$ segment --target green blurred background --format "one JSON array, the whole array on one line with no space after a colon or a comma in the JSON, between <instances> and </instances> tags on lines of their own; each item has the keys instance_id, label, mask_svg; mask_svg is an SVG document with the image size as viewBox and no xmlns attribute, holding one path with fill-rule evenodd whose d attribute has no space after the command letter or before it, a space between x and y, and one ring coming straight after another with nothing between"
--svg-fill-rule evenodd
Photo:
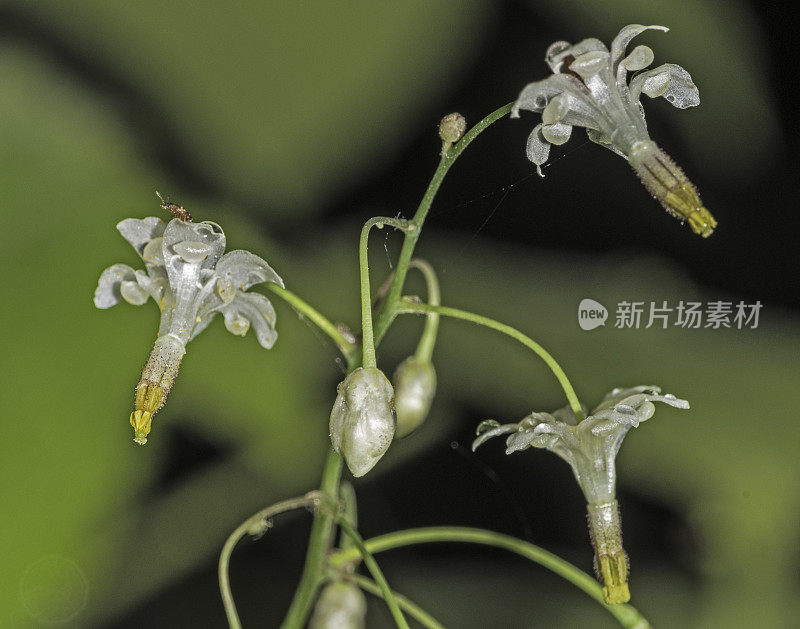
<instances>
[{"instance_id":1,"label":"green blurred background","mask_svg":"<svg viewBox=\"0 0 800 629\"><path fill-rule=\"evenodd\" d=\"M547 76L543 53L551 41L596 36L608 42L625 23L666 24L672 32L644 34L659 63L677 62L689 70L702 91L699 109L679 112L662 101L645 103L651 134L688 172L721 225L706 242L663 214L622 161L577 133L569 144L556 149L542 181L524 158L524 144L535 117L499 122L468 149L444 184L418 251L440 270L444 302L499 318L533 335L555 354L588 405L614 387L654 383L692 402L691 413L660 407L655 419L629 435L617 461L626 546L631 556L633 602L657 627L797 627L800 586L798 318L796 81L784 76L795 42L781 11L752 2L552 1L261 2L17 2L0 3L0 127L3 247L0 479L0 627L224 627L215 574L216 556L229 531L258 508L315 487L326 448L328 415L342 369L330 344L279 302L278 346L266 353L252 338L234 338L218 322L191 344L179 379L146 447L135 447L127 420L135 384L158 325L153 304L97 311L90 300L100 271L114 262L136 263L136 255L113 227L121 218L159 215L154 189L225 227L230 247L250 249L267 258L291 287L336 321L358 324L356 240L360 223L373 214L412 214L437 161L440 116L457 109L472 122L514 98L524 83ZM580 493L563 461L540 451L505 457L498 442L471 456L467 451L476 423L489 416L505 422L564 404L553 378L534 357L503 337L458 322L444 321L435 355L440 387L432 415L420 431L394 446L373 472L356 482L364 536L405 527L438 524L481 526L526 537L590 571L591 556ZM391 583L451 627L614 627L612 617L545 569L493 551L448 546L395 551L380 558ZM277 626L300 573L310 517L300 514L280 519L265 538L241 544L232 561L232 583L245 626ZM612 306L619 301L762 301L761 322L755 330L580 330L575 314L584 296ZM388 372L413 349L422 321L401 320L382 346L378 362ZM376 283L388 273L400 241L391 235L375 237L371 259ZM380 602L372 601L368 627L392 626Z\"/></svg>"}]
</instances>

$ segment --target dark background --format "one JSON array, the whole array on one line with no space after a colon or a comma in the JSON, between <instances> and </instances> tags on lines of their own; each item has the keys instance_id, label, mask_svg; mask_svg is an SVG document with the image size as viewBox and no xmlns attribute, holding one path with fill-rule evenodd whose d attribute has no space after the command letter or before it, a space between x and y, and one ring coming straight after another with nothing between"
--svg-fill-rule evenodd
<instances>
[{"instance_id":1,"label":"dark background","mask_svg":"<svg viewBox=\"0 0 800 629\"><path fill-rule=\"evenodd\" d=\"M632 569L633 602L657 626L784 626L796 611L799 570L796 442L798 259L796 78L792 33L779 7L760 3L561 3L508 2L411 4L395 11L415 15L402 30L373 8L353 7L322 26L286 18L282 5L255 5L216 24L215 9L140 7L121 16L99 5L69 11L50 3L5 2L0 9L0 40L9 74L35 87L5 101L7 219L17 242L8 260L32 289L7 310L9 326L19 309L48 308L41 321L52 337L33 334L11 366L3 404L19 418L22 447L3 460L12 519L5 544L16 548L7 580L12 624L120 627L225 625L216 582L216 554L229 530L261 505L314 488L324 452L327 414L340 374L330 348L278 303L280 342L274 353L236 354L222 331L188 352L183 382L157 420L145 454L128 446L127 397L147 351L154 314L98 313L86 307L97 273L130 253L112 227L121 218L159 213L151 189L167 190L194 214L221 222L233 247L251 248L272 262L291 287L338 321L357 322L356 234L371 214L412 214L437 163L436 124L443 114L459 110L471 123L514 98L524 84L547 75L543 52L552 41L597 36L607 43L625 23L664 23L674 31L641 35L660 63L671 61L688 68L701 91L698 110L677 111L661 100L644 102L650 135L685 169L720 225L706 241L663 213L622 160L576 131L568 144L554 148L542 181L523 154L536 115L497 122L458 159L435 202L418 250L440 269L444 302L514 323L552 350L590 406L612 387L654 382L694 404L691 419L666 409L629 439L620 456L619 497ZM530 410L550 410L563 403L547 372L511 343L445 320L436 354L440 397L421 431L396 445L376 469L356 484L363 537L401 528L441 524L483 527L524 537L589 571L592 563L581 494L563 461L537 450L506 457L499 442L470 453L475 425L487 417L516 422ZM378 559L392 584L450 627L615 626L603 610L544 569L495 551L461 546L430 546L388 553ZM243 625L277 626L300 575L310 517L284 515L262 540L241 542L230 570ZM303 83L302 60L256 36L249 17L317 48L318 63L359 54L360 40L347 52L325 38L340 27L365 38L363 53L393 49L395 65L336 94L312 84L298 98L310 121L281 128L262 98L292 103L280 81L259 80L266 59ZM764 306L759 330L579 330L573 310L582 296L600 299L761 301ZM402 320L379 356L387 373L412 349L419 324ZM75 307L41 294L57 268L72 265L78 249L82 265L69 275ZM374 237L372 255L376 286L399 250L399 239ZM209 33L232 46L231 58L192 59ZM41 557L55 557L64 574L42 576L33 595L26 579ZM66 122L90 115L60 141L37 118ZM28 261L49 239L63 243L67 256ZM52 421L85 445L63 448L46 428ZM13 393L17 376L39 394L37 410ZM296 152L273 156L258 151L273 135ZM392 626L383 606L372 600L368 626ZM81 128L97 132L99 145L85 148ZM335 102L359 102L344 121ZM370 27L397 34L372 42ZM242 364L255 375L245 381L232 374ZM25 123L42 131L26 143ZM41 437L22 428L36 420ZM97 172L81 155L96 154Z\"/></svg>"}]
</instances>

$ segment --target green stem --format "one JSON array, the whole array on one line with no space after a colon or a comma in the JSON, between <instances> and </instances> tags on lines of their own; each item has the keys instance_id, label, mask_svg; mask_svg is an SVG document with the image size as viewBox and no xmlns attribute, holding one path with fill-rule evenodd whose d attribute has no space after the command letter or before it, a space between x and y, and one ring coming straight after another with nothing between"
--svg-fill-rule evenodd
<instances>
[{"instance_id":1,"label":"green stem","mask_svg":"<svg viewBox=\"0 0 800 629\"><path fill-rule=\"evenodd\" d=\"M359 258L361 293L362 323L362 345L363 351L362 366L366 368L376 367L375 346L373 331L371 293L369 276L368 243L369 232L374 225L381 228L386 224L404 230L408 234L412 234L417 231L414 224L402 219L397 219L386 217L373 217L366 222L362 229L359 244Z\"/></svg>"},{"instance_id":2,"label":"green stem","mask_svg":"<svg viewBox=\"0 0 800 629\"><path fill-rule=\"evenodd\" d=\"M291 604L280 629L303 629L317 593L325 577L324 572L326 556L330 548L334 530L334 516L325 510L318 510L312 526L303 574ZM319 494L334 500L338 496L342 465L342 459L330 446L326 459Z\"/></svg>"},{"instance_id":3,"label":"green stem","mask_svg":"<svg viewBox=\"0 0 800 629\"><path fill-rule=\"evenodd\" d=\"M356 346L349 342L336 326L310 305L294 293L282 287L275 283L270 282L265 284L266 288L289 303L294 309L314 324L323 332L331 338L343 355L345 359L349 362L356 351Z\"/></svg>"},{"instance_id":4,"label":"green stem","mask_svg":"<svg viewBox=\"0 0 800 629\"><path fill-rule=\"evenodd\" d=\"M364 541L358 533L349 523L345 518L337 515L336 520L343 532L351 538L355 545L355 551L361 555L365 565L375 580L397 626L401 629L410 629L410 628L391 589L375 559L365 545Z\"/></svg>"},{"instance_id":5,"label":"green stem","mask_svg":"<svg viewBox=\"0 0 800 629\"><path fill-rule=\"evenodd\" d=\"M344 518L356 529L358 525L358 518L357 503L355 491L351 483L346 481L341 483L340 490L340 503ZM339 539L339 548L343 549L348 548L353 546L353 540L347 535L342 532Z\"/></svg>"},{"instance_id":6,"label":"green stem","mask_svg":"<svg viewBox=\"0 0 800 629\"><path fill-rule=\"evenodd\" d=\"M394 591L392 592L400 607L427 629L446 629L438 622L427 612L404 596ZM382 598L382 594L380 589L374 582L367 578L357 574L345 575L343 578L357 584L360 588L369 593Z\"/></svg>"},{"instance_id":7,"label":"green stem","mask_svg":"<svg viewBox=\"0 0 800 629\"><path fill-rule=\"evenodd\" d=\"M402 301L397 313L414 313L419 314L434 313L468 321L490 328L505 334L517 340L532 350L547 364L558 380L578 421L584 418L583 410L572 386L566 375L554 358L540 345L527 336L510 326L480 315L459 309L420 303L407 298Z\"/></svg>"},{"instance_id":8,"label":"green stem","mask_svg":"<svg viewBox=\"0 0 800 629\"><path fill-rule=\"evenodd\" d=\"M319 499L319 495L316 491L304 496L279 502L261 510L240 524L227 539L220 554L218 569L219 586L229 626L233 629L241 629L241 624L230 587L229 574L230 559L234 548L240 539L249 533L254 534L254 530L263 528L265 521L283 512L291 510L315 505Z\"/></svg>"},{"instance_id":9,"label":"green stem","mask_svg":"<svg viewBox=\"0 0 800 629\"><path fill-rule=\"evenodd\" d=\"M396 268L394 278L386 300L377 318L375 325L375 342L379 344L397 314L396 305L400 298L411 259L424 222L434 199L443 180L450 168L459 156L474 139L494 122L510 113L513 103L509 103L492 112L468 131L463 138L444 152L412 220L417 227L415 231L406 234Z\"/></svg>"},{"instance_id":10,"label":"green stem","mask_svg":"<svg viewBox=\"0 0 800 629\"><path fill-rule=\"evenodd\" d=\"M426 319L425 326L415 353L415 358L422 362L430 362L432 357L437 335L439 322L439 314L435 313L429 313ZM432 266L427 262L417 258L410 261L409 268L417 268L423 275L425 279L427 290L427 300L430 305L440 305L440 292L438 280Z\"/></svg>"},{"instance_id":11,"label":"green stem","mask_svg":"<svg viewBox=\"0 0 800 629\"><path fill-rule=\"evenodd\" d=\"M414 544L438 542L457 542L482 544L501 548L515 553L542 565L565 579L583 591L600 604L626 629L647 629L651 626L638 610L627 604L608 605L604 602L601 586L589 575L555 555L535 545L513 537L490 531L463 527L429 527L394 532L366 540L364 544L369 552L376 553L400 547ZM356 548L334 552L329 558L329 565L336 568L358 559L359 554Z\"/></svg>"}]
</instances>

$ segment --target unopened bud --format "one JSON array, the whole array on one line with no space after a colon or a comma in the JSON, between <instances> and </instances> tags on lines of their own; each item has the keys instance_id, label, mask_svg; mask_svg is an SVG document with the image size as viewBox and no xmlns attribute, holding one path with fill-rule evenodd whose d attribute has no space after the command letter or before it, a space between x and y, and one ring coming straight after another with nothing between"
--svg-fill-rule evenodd
<instances>
[{"instance_id":1,"label":"unopened bud","mask_svg":"<svg viewBox=\"0 0 800 629\"><path fill-rule=\"evenodd\" d=\"M445 116L441 121L439 127L439 135L442 140L442 155L451 147L451 145L461 139L466 130L466 119L460 113L452 113Z\"/></svg>"},{"instance_id":2,"label":"unopened bud","mask_svg":"<svg viewBox=\"0 0 800 629\"><path fill-rule=\"evenodd\" d=\"M333 582L324 587L316 604L314 612L309 624L309 629L363 629L365 625L365 619L367 604L364 595L358 587L354 585L340 582Z\"/></svg>"},{"instance_id":3,"label":"unopened bud","mask_svg":"<svg viewBox=\"0 0 800 629\"><path fill-rule=\"evenodd\" d=\"M397 429L396 434L398 438L406 436L418 428L426 418L429 412L436 389L436 372L431 362L418 360L415 356L411 356L399 365L393 376L395 391L395 408L397 419Z\"/></svg>"},{"instance_id":4,"label":"unopened bud","mask_svg":"<svg viewBox=\"0 0 800 629\"><path fill-rule=\"evenodd\" d=\"M343 456L351 472L357 477L363 476L372 469L389 447L395 432L394 393L392 385L383 373L375 367L363 368L358 367L337 386L338 393L330 417L330 434L332 445L336 452Z\"/></svg>"}]
</instances>

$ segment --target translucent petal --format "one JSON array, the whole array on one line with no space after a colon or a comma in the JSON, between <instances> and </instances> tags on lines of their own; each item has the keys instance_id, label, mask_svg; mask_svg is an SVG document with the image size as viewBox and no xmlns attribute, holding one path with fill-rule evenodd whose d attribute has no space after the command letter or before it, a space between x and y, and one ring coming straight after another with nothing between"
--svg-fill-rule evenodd
<instances>
[{"instance_id":1,"label":"translucent petal","mask_svg":"<svg viewBox=\"0 0 800 629\"><path fill-rule=\"evenodd\" d=\"M477 427L476 431L476 435L480 435L483 433L501 426L495 419L489 419L487 420L483 420Z\"/></svg>"},{"instance_id":2,"label":"translucent petal","mask_svg":"<svg viewBox=\"0 0 800 629\"><path fill-rule=\"evenodd\" d=\"M139 286L138 282L131 280L125 280L120 283L120 293L124 300L134 305L142 305L149 299L149 294Z\"/></svg>"},{"instance_id":3,"label":"translucent petal","mask_svg":"<svg viewBox=\"0 0 800 629\"><path fill-rule=\"evenodd\" d=\"M506 442L506 454L509 454L529 448L535 436L533 430L524 430L513 433L509 436Z\"/></svg>"},{"instance_id":4,"label":"translucent petal","mask_svg":"<svg viewBox=\"0 0 800 629\"><path fill-rule=\"evenodd\" d=\"M129 281L135 278L134 270L130 266L123 264L116 264L104 270L99 279L97 287L94 296L94 303L97 308L106 309L120 302L122 298L120 291L120 286L123 281Z\"/></svg>"},{"instance_id":5,"label":"translucent petal","mask_svg":"<svg viewBox=\"0 0 800 629\"><path fill-rule=\"evenodd\" d=\"M227 277L236 288L245 291L256 284L264 282L272 282L284 287L283 279L272 269L268 263L258 256L243 250L234 250L225 254L219 261L216 267L217 275Z\"/></svg>"},{"instance_id":6,"label":"translucent petal","mask_svg":"<svg viewBox=\"0 0 800 629\"><path fill-rule=\"evenodd\" d=\"M634 49L622 62L625 67L628 71L639 71L649 66L654 61L654 53L650 47L642 45L638 45Z\"/></svg>"},{"instance_id":7,"label":"translucent petal","mask_svg":"<svg viewBox=\"0 0 800 629\"><path fill-rule=\"evenodd\" d=\"M628 158L625 154L612 144L610 138L600 131L595 129L587 129L587 135L590 141L591 141L607 148L626 159Z\"/></svg>"},{"instance_id":8,"label":"translucent petal","mask_svg":"<svg viewBox=\"0 0 800 629\"><path fill-rule=\"evenodd\" d=\"M546 140L542 134L542 124L538 124L533 130L528 139L526 145L526 154L528 159L535 164L539 166L545 163L549 157L550 145Z\"/></svg>"},{"instance_id":9,"label":"translucent petal","mask_svg":"<svg viewBox=\"0 0 800 629\"><path fill-rule=\"evenodd\" d=\"M533 82L525 86L514 105L511 114L512 118L519 117L519 109L541 113L554 97L562 95L567 98L568 109L562 119L564 123L590 128L599 128L600 124L598 120L601 116L585 85L575 76L564 74L555 74L541 81Z\"/></svg>"},{"instance_id":10,"label":"translucent petal","mask_svg":"<svg viewBox=\"0 0 800 629\"><path fill-rule=\"evenodd\" d=\"M618 429L620 424L610 419L603 419L591 423L590 430L593 435L602 436L610 433Z\"/></svg>"},{"instance_id":11,"label":"translucent petal","mask_svg":"<svg viewBox=\"0 0 800 629\"><path fill-rule=\"evenodd\" d=\"M579 56L570 64L569 69L581 76L584 80L596 75L609 64L609 55L607 51L597 50L585 53Z\"/></svg>"},{"instance_id":12,"label":"translucent petal","mask_svg":"<svg viewBox=\"0 0 800 629\"><path fill-rule=\"evenodd\" d=\"M174 218L167 226L165 230L162 250L166 261L174 253L178 253L174 248L177 243L190 242L196 247L200 243L209 247L208 252L202 260L201 264L202 268L214 268L224 251L226 242L224 233L218 225L209 222L197 223L185 222ZM173 273L170 273L170 280L173 281ZM172 266L168 265L168 270L172 272ZM183 247L184 253L189 253Z\"/></svg>"},{"instance_id":13,"label":"translucent petal","mask_svg":"<svg viewBox=\"0 0 800 629\"><path fill-rule=\"evenodd\" d=\"M604 43L598 39L594 38L589 38L570 46L562 46L567 42L557 42L548 49L546 60L552 71L557 74L564 71L563 64L565 60L572 58L576 58L588 52L600 51L608 54L608 49Z\"/></svg>"},{"instance_id":14,"label":"translucent petal","mask_svg":"<svg viewBox=\"0 0 800 629\"><path fill-rule=\"evenodd\" d=\"M149 241L144 247L141 256L145 263L149 265L164 266L164 260L162 248L163 244L163 237L158 237Z\"/></svg>"},{"instance_id":15,"label":"translucent petal","mask_svg":"<svg viewBox=\"0 0 800 629\"><path fill-rule=\"evenodd\" d=\"M560 145L565 143L569 140L573 126L559 122L554 124L546 124L542 126L541 133L545 140L554 145Z\"/></svg>"},{"instance_id":16,"label":"translucent petal","mask_svg":"<svg viewBox=\"0 0 800 629\"><path fill-rule=\"evenodd\" d=\"M165 271L160 268L155 269L150 266L150 271L151 275L140 270L136 270L136 280L139 286L149 294L159 306L164 296L164 292L168 289L168 283Z\"/></svg>"},{"instance_id":17,"label":"translucent petal","mask_svg":"<svg viewBox=\"0 0 800 629\"><path fill-rule=\"evenodd\" d=\"M651 396L651 400L660 401L677 408L684 409L689 409L690 407L689 402L686 400L680 399L672 394L665 394L664 396L660 396L657 398Z\"/></svg>"},{"instance_id":18,"label":"translucent petal","mask_svg":"<svg viewBox=\"0 0 800 629\"><path fill-rule=\"evenodd\" d=\"M546 62L553 72L558 72L557 66L554 70L554 64L556 64L556 58L560 56L560 54L572 46L569 42L561 40L555 42L549 46L546 52L545 59Z\"/></svg>"},{"instance_id":19,"label":"translucent petal","mask_svg":"<svg viewBox=\"0 0 800 629\"><path fill-rule=\"evenodd\" d=\"M518 424L505 424L503 425L499 425L492 429L486 430L479 435L473 442L472 447L473 452L484 443L488 440L495 437L512 432L516 432L518 429ZM495 420L486 420L490 422Z\"/></svg>"},{"instance_id":20,"label":"translucent petal","mask_svg":"<svg viewBox=\"0 0 800 629\"><path fill-rule=\"evenodd\" d=\"M277 334L275 330L276 316L275 311L269 299L259 293L249 293L237 292L235 299L221 308L228 330L236 334L245 334L249 328L243 330L244 324L242 320L247 320L255 332L260 345L268 349L273 346L277 338Z\"/></svg>"},{"instance_id":21,"label":"translucent petal","mask_svg":"<svg viewBox=\"0 0 800 629\"><path fill-rule=\"evenodd\" d=\"M531 440L530 445L532 447L549 449L559 442L559 437L553 434L541 434L543 435L538 435Z\"/></svg>"},{"instance_id":22,"label":"translucent petal","mask_svg":"<svg viewBox=\"0 0 800 629\"><path fill-rule=\"evenodd\" d=\"M649 77L645 78L642 84L641 89L643 93L652 98L660 97L664 94L669 86L671 79L669 72L665 70L664 71Z\"/></svg>"},{"instance_id":23,"label":"translucent petal","mask_svg":"<svg viewBox=\"0 0 800 629\"><path fill-rule=\"evenodd\" d=\"M212 245L197 241L182 241L173 245L173 249L185 262L192 263L199 263L206 259L213 251Z\"/></svg>"},{"instance_id":24,"label":"translucent petal","mask_svg":"<svg viewBox=\"0 0 800 629\"><path fill-rule=\"evenodd\" d=\"M217 292L219 296L224 303L230 303L235 298L236 292L236 288L233 282L230 278L224 276L217 279Z\"/></svg>"},{"instance_id":25,"label":"translucent petal","mask_svg":"<svg viewBox=\"0 0 800 629\"><path fill-rule=\"evenodd\" d=\"M686 108L699 105L699 90L693 82L690 74L680 66L673 64L664 64L651 70L640 73L633 78L630 83L630 96L632 101L638 100L646 85L648 91L663 97L674 106L678 108ZM669 79L665 89L661 92L665 78L663 76L664 71L668 73Z\"/></svg>"},{"instance_id":26,"label":"translucent petal","mask_svg":"<svg viewBox=\"0 0 800 629\"><path fill-rule=\"evenodd\" d=\"M667 27L656 25L647 26L636 24L631 24L622 28L611 44L611 62L614 67L621 60L624 55L628 45L632 39L646 30L660 30L666 33L669 29Z\"/></svg>"},{"instance_id":27,"label":"translucent petal","mask_svg":"<svg viewBox=\"0 0 800 629\"><path fill-rule=\"evenodd\" d=\"M163 221L157 217L148 217L144 219L126 219L117 224L117 228L121 235L133 246L137 253L141 255L146 244L150 241L163 235L166 226Z\"/></svg>"},{"instance_id":28,"label":"translucent petal","mask_svg":"<svg viewBox=\"0 0 800 629\"><path fill-rule=\"evenodd\" d=\"M568 98L563 92L553 97L542 112L542 120L543 124L553 124L562 120L569 110L569 103Z\"/></svg>"},{"instance_id":29,"label":"translucent petal","mask_svg":"<svg viewBox=\"0 0 800 629\"><path fill-rule=\"evenodd\" d=\"M236 312L224 317L224 322L227 330L236 335L244 336L250 328L250 321L239 313Z\"/></svg>"}]
</instances>

